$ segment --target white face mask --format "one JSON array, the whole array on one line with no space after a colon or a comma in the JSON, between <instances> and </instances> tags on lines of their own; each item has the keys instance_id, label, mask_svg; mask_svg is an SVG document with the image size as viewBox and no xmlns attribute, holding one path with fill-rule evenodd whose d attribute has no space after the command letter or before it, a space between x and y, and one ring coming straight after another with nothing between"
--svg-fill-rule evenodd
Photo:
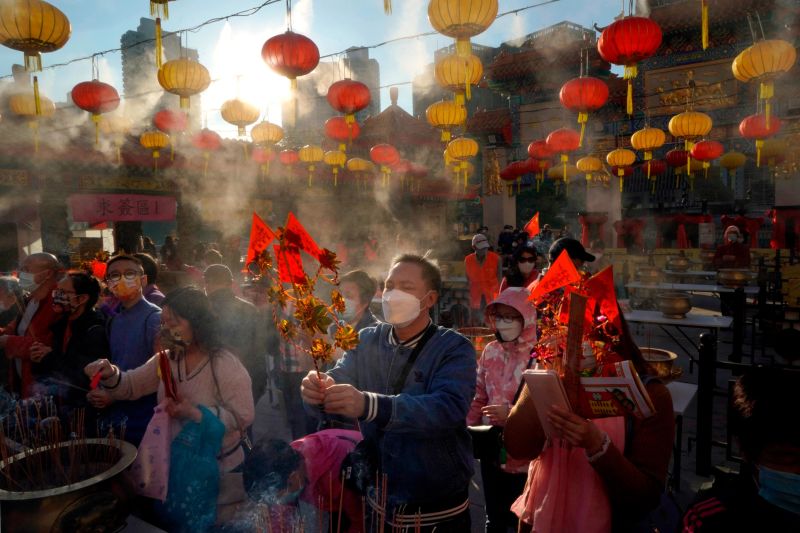
<instances>
[{"instance_id":1,"label":"white face mask","mask_svg":"<svg viewBox=\"0 0 800 533\"><path fill-rule=\"evenodd\" d=\"M349 321L355 318L359 305L356 300L344 298L345 306L345 311L341 315L342 320Z\"/></svg>"},{"instance_id":2,"label":"white face mask","mask_svg":"<svg viewBox=\"0 0 800 533\"><path fill-rule=\"evenodd\" d=\"M385 320L390 324L396 327L402 328L407 326L413 322L420 314L421 310L421 300L409 293L395 289L383 292L382 299L382 308Z\"/></svg>"},{"instance_id":3,"label":"white face mask","mask_svg":"<svg viewBox=\"0 0 800 533\"><path fill-rule=\"evenodd\" d=\"M495 318L495 327L500 338L505 342L509 342L517 339L522 332L523 326L520 320L509 318Z\"/></svg>"},{"instance_id":4,"label":"white face mask","mask_svg":"<svg viewBox=\"0 0 800 533\"><path fill-rule=\"evenodd\" d=\"M39 287L40 283L36 283L35 279L36 275L32 273L26 272L18 272L19 285L24 291L31 292L35 291Z\"/></svg>"},{"instance_id":5,"label":"white face mask","mask_svg":"<svg viewBox=\"0 0 800 533\"><path fill-rule=\"evenodd\" d=\"M738 240L738 235L736 234L730 234L728 237L728 241L731 242L737 242Z\"/></svg>"},{"instance_id":6,"label":"white face mask","mask_svg":"<svg viewBox=\"0 0 800 533\"><path fill-rule=\"evenodd\" d=\"M535 264L533 263L525 262L523 263L518 263L518 268L521 273L526 275L530 273L534 268Z\"/></svg>"}]
</instances>

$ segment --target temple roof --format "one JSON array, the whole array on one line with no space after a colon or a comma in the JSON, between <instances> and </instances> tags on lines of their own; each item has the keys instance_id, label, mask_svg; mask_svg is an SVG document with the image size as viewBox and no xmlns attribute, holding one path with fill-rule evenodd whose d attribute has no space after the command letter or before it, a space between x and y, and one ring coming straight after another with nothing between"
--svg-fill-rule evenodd
<instances>
[{"instance_id":1,"label":"temple roof","mask_svg":"<svg viewBox=\"0 0 800 533\"><path fill-rule=\"evenodd\" d=\"M387 143L391 144L400 150L409 149L413 150L424 147L434 148L438 151L442 150L438 131L425 122L415 118L397 105L397 88L393 86L390 90L391 104L378 115L367 118L362 126L361 134L355 143L362 148L367 150L376 144ZM411 154L406 154L409 158L413 158Z\"/></svg>"}]
</instances>

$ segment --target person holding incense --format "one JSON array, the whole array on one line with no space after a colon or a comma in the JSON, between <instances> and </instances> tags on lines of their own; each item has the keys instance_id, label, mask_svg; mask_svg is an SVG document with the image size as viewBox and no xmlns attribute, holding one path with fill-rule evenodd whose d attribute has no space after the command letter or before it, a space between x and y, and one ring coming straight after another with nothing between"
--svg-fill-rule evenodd
<instances>
[{"instance_id":1,"label":"person holding incense","mask_svg":"<svg viewBox=\"0 0 800 533\"><path fill-rule=\"evenodd\" d=\"M217 511L223 506L245 500L242 474L232 472L244 459L243 446L247 443L245 432L254 419L254 407L250 377L239 359L223 347L211 307L205 294L196 288L188 287L171 292L163 302L161 343L167 350L158 353L141 366L124 372L104 358L87 365L85 372L90 376L100 373L102 387L114 400L131 400L155 393L171 419L169 429L173 441L188 423L203 424L205 416L217 419L224 425L224 435L216 455L219 468L219 488ZM90 400L99 391L93 391L88 395ZM168 364L164 365L164 355Z\"/></svg>"},{"instance_id":2,"label":"person holding incense","mask_svg":"<svg viewBox=\"0 0 800 533\"><path fill-rule=\"evenodd\" d=\"M501 437L510 409L521 390L523 372L531 363L531 353L536 343L536 310L529 298L531 293L524 287L509 287L486 307L487 322L495 331L497 339L487 344L479 361L476 392L467 417L468 426L490 425L492 429L471 429L476 457L480 460L481 476L486 507L486 519L485 532L490 533L505 533L510 528L516 529L517 519L510 510L511 505L523 491L530 461L517 459L508 455L502 445Z\"/></svg>"},{"instance_id":3,"label":"person holding incense","mask_svg":"<svg viewBox=\"0 0 800 533\"><path fill-rule=\"evenodd\" d=\"M462 533L470 530L468 487L473 473L471 445L465 421L475 391L476 361L474 349L467 339L453 331L433 324L429 315L441 291L441 272L428 257L406 254L394 260L386 280L382 300L385 323L361 330L359 346L346 352L333 369L325 373L311 372L303 379L301 393L310 413L320 416L320 411L359 419L364 439L359 445L361 460L354 460L352 470L359 475L354 480L366 498L373 527L369 531L389 531L398 528L423 532Z\"/></svg>"},{"instance_id":4,"label":"person holding incense","mask_svg":"<svg viewBox=\"0 0 800 533\"><path fill-rule=\"evenodd\" d=\"M89 377L84 374L83 368L92 361L109 356L110 350L105 328L105 318L95 308L100 292L100 282L93 276L84 272L69 272L59 282L52 296L54 310L62 317L52 326L53 336L52 347L36 341L31 347L31 360L38 364L37 381L50 390L50 384L56 388L62 409L69 411L78 408L86 408L85 435L95 436L97 411L87 403L86 394L91 385Z\"/></svg>"},{"instance_id":5,"label":"person holding incense","mask_svg":"<svg viewBox=\"0 0 800 533\"><path fill-rule=\"evenodd\" d=\"M509 415L504 431L504 441L508 454L516 458L531 460L525 491L511 508L520 519L520 531L550 533L565 531L580 531L584 533L603 533L627 530L641 521L658 505L664 489L674 436L674 420L670 392L662 382L646 378L647 367L639 349L633 341L623 316L619 313L619 331L614 330L609 322L602 322L601 327L605 333L602 341L591 339L585 343L601 351L604 362L629 360L640 374L655 411L653 416L641 419L629 415L590 419L554 406L544 415L556 434L550 438L546 436L529 389L525 387ZM595 322L606 320L594 308ZM541 344L536 349L545 351Z\"/></svg>"}]
</instances>

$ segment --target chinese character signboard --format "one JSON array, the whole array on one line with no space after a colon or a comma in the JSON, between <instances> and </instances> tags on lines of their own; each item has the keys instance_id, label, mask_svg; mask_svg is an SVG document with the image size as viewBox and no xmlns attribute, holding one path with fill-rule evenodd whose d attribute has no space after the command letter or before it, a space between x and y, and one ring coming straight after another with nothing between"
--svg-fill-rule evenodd
<instances>
[{"instance_id":1,"label":"chinese character signboard","mask_svg":"<svg viewBox=\"0 0 800 533\"><path fill-rule=\"evenodd\" d=\"M71 208L73 222L126 221L170 221L176 218L176 201L174 197L130 194L77 194L70 196L69 203Z\"/></svg>"}]
</instances>

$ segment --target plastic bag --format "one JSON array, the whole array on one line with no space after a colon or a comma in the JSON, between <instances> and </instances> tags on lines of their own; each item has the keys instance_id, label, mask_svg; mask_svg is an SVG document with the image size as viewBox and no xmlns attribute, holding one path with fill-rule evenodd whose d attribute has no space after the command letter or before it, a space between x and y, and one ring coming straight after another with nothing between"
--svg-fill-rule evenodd
<instances>
[{"instance_id":1,"label":"plastic bag","mask_svg":"<svg viewBox=\"0 0 800 533\"><path fill-rule=\"evenodd\" d=\"M170 491L165 506L166 513L175 526L175 530L196 532L206 530L215 524L220 482L219 466L217 460L225 430L224 424L207 408L199 406L203 416L200 422L187 422L173 441L171 447L171 462L169 476Z\"/></svg>"},{"instance_id":2,"label":"plastic bag","mask_svg":"<svg viewBox=\"0 0 800 533\"><path fill-rule=\"evenodd\" d=\"M171 440L170 427L170 418L164 408L165 403L161 402L155 409L138 449L138 453L136 459L131 467L130 476L134 484L135 490L140 495L159 500L163 502L167 499L170 470L170 444Z\"/></svg>"}]
</instances>

